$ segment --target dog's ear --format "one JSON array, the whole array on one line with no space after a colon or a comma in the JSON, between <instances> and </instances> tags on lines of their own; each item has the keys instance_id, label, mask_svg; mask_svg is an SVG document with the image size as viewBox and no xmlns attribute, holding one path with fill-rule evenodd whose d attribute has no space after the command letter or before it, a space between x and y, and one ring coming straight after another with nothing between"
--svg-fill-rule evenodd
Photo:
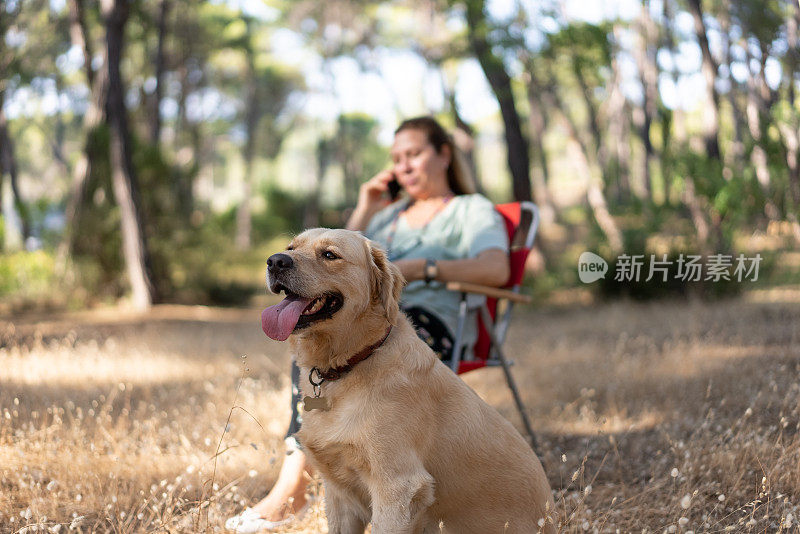
<instances>
[{"instance_id":1,"label":"dog's ear","mask_svg":"<svg viewBox=\"0 0 800 534\"><path fill-rule=\"evenodd\" d=\"M406 282L398 267L389 261L383 249L376 242L368 241L367 245L371 260L371 284L372 298L381 301L387 319L394 324L397 313L401 293Z\"/></svg>"}]
</instances>

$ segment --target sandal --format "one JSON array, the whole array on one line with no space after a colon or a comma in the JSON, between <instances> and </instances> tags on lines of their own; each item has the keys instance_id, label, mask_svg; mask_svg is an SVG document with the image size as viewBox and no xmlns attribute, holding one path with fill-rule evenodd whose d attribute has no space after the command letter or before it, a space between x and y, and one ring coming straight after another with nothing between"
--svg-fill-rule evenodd
<instances>
[{"instance_id":1,"label":"sandal","mask_svg":"<svg viewBox=\"0 0 800 534\"><path fill-rule=\"evenodd\" d=\"M297 512L289 515L284 519L276 521L271 521L261 517L259 513L249 507L239 514L229 518L225 523L225 528L237 534L254 534L260 532L271 532L277 529L288 525L303 518L312 504L316 501L316 497L310 496L307 500L306 504Z\"/></svg>"}]
</instances>

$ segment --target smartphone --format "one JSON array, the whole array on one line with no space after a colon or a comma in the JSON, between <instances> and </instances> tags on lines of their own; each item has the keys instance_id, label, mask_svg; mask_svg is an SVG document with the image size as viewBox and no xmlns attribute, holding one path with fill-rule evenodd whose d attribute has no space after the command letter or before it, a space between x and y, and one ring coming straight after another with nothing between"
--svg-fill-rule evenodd
<instances>
[{"instance_id":1,"label":"smartphone","mask_svg":"<svg viewBox=\"0 0 800 534\"><path fill-rule=\"evenodd\" d=\"M394 201L398 198L401 188L396 178L393 178L388 184L388 192L391 200Z\"/></svg>"}]
</instances>

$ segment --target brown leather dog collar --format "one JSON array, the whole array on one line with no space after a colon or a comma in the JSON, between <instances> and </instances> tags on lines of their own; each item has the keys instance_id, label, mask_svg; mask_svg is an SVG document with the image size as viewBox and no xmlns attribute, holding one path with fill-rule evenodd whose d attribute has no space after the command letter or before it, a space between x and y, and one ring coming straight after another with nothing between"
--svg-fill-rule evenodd
<instances>
[{"instance_id":1,"label":"brown leather dog collar","mask_svg":"<svg viewBox=\"0 0 800 534\"><path fill-rule=\"evenodd\" d=\"M389 325L383 338L376 343L365 348L348 359L345 365L338 367L331 368L323 372L317 367L312 368L309 375L309 382L317 389L323 382L337 380L352 370L356 365L369 357L384 343L391 333L392 325ZM314 378L315 373L318 378L315 382Z\"/></svg>"}]
</instances>

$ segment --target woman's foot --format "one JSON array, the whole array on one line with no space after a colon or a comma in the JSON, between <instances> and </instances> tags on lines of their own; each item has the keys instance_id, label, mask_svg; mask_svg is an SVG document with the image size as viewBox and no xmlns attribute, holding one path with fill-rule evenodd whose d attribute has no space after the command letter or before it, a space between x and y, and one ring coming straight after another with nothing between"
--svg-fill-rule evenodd
<instances>
[{"instance_id":1,"label":"woman's foot","mask_svg":"<svg viewBox=\"0 0 800 534\"><path fill-rule=\"evenodd\" d=\"M276 491L277 486L273 488L267 496L251 508L260 517L269 521L281 521L297 514L304 509L308 502L308 497L306 496L307 482L304 475L302 483L292 491Z\"/></svg>"},{"instance_id":2,"label":"woman's foot","mask_svg":"<svg viewBox=\"0 0 800 534\"><path fill-rule=\"evenodd\" d=\"M247 508L241 513L228 519L225 524L225 528L237 534L253 534L261 532L271 532L276 529L281 528L295 521L301 520L307 511L310 504L309 500L303 507L295 513L289 513L285 518L278 520L268 520L259 516L259 514L252 508Z\"/></svg>"},{"instance_id":3,"label":"woman's foot","mask_svg":"<svg viewBox=\"0 0 800 534\"><path fill-rule=\"evenodd\" d=\"M225 524L226 528L240 534L266 531L283 526L293 521L300 519L307 509L309 502L306 492L307 486L310 479L307 475L307 467L304 453L298 449L286 456L276 483L267 495L253 507L245 509L242 513L227 520Z\"/></svg>"}]
</instances>

